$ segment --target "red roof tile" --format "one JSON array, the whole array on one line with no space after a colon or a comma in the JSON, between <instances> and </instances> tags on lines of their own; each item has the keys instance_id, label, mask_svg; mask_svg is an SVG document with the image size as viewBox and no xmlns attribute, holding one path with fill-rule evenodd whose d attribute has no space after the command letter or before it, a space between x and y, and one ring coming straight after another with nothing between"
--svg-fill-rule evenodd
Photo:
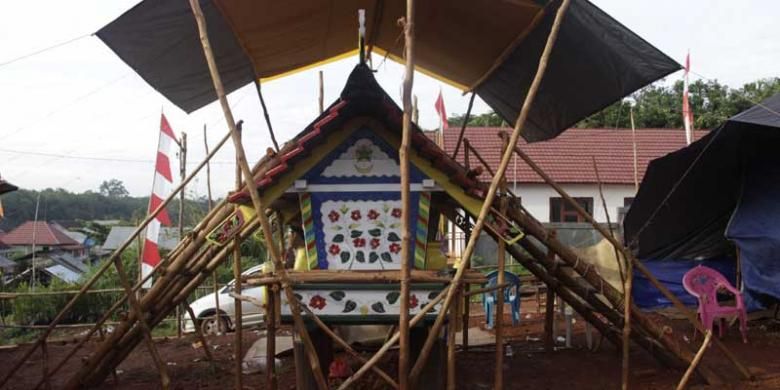
<instances>
[{"instance_id":1,"label":"red roof tile","mask_svg":"<svg viewBox=\"0 0 780 390\"><path fill-rule=\"evenodd\" d=\"M632 133L629 129L593 129L571 128L552 140L528 144L523 138L518 142L518 146L523 150L548 174L556 181L562 183L597 183L592 157L595 157L602 182L606 184L634 184ZM684 147L685 141L684 131L676 129L638 129L636 133L638 174L640 182L650 160L652 160ZM501 130L510 133L512 129L506 128L487 127L483 128L466 128L465 137L494 170L498 167L502 146L502 142L498 135ZM517 156L516 182L521 183L543 183L542 179ZM452 127L444 131L444 148L450 156L454 150L461 127ZM510 162L506 175L508 182L515 181L514 162ZM695 141L707 134L706 130L696 130L694 136ZM463 146L461 146L456 161L464 163ZM473 155L470 159L472 168L480 165ZM479 178L485 181L491 180L486 170Z\"/></svg>"},{"instance_id":2,"label":"red roof tile","mask_svg":"<svg viewBox=\"0 0 780 390\"><path fill-rule=\"evenodd\" d=\"M79 243L68 236L54 225L44 221L27 221L13 230L3 236L2 241L8 245L32 245L34 235L35 244L41 246L57 246L80 245Z\"/></svg>"}]
</instances>

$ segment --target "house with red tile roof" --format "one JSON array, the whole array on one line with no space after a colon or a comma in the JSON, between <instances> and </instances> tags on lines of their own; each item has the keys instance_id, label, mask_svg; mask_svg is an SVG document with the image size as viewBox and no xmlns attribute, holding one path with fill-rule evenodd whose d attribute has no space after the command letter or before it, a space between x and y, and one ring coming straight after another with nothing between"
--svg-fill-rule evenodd
<instances>
[{"instance_id":1,"label":"house with red tile roof","mask_svg":"<svg viewBox=\"0 0 780 390\"><path fill-rule=\"evenodd\" d=\"M34 245L37 251L45 251L57 249L67 252L74 255L84 255L85 249L83 245L70 237L56 224L50 223L46 221L27 221L14 229L3 236L3 242L10 247L23 250L27 252L31 251Z\"/></svg>"},{"instance_id":2,"label":"house with red tile roof","mask_svg":"<svg viewBox=\"0 0 780 390\"><path fill-rule=\"evenodd\" d=\"M630 129L611 129L571 128L552 140L528 144L522 137L517 145L550 176L592 213L597 221L606 223L606 216L599 193L598 184L600 178L611 221L616 222L618 218L619 208L629 205L650 161L686 146L684 130L680 129L637 129L635 137ZM511 161L506 174L508 185L521 199L523 206L542 222L583 222L572 209L565 204L554 190L520 158L515 155ZM493 127L468 127L463 136L493 170L498 166L503 146L499 133L503 131L510 133L512 129ZM445 151L451 155L455 149L461 128L454 126L444 130L443 141ZM482 165L473 152L469 152L469 168L475 168ZM491 181L489 171L485 168L478 177L482 181ZM455 160L465 164L464 149L462 145ZM698 139L707 134L706 130L697 130L694 139ZM634 141L636 145L636 175L634 160ZM598 173L594 167L594 159Z\"/></svg>"}]
</instances>

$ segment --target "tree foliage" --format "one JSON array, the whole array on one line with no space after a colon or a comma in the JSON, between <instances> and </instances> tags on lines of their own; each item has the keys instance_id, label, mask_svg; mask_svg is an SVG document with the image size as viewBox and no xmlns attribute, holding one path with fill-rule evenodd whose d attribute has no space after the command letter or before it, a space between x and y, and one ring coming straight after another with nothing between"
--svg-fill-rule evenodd
<instances>
[{"instance_id":1,"label":"tree foliage","mask_svg":"<svg viewBox=\"0 0 780 390\"><path fill-rule=\"evenodd\" d=\"M125 197L129 195L129 193L125 187L122 181L115 179L110 179L110 180L102 182L99 188L99 193L104 196L111 197Z\"/></svg>"}]
</instances>

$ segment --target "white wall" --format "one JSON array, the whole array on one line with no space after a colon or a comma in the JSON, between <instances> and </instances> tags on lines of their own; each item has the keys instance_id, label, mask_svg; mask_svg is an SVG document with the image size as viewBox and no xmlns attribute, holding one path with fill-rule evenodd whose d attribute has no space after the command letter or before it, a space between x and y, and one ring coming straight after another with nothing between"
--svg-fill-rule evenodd
<instances>
[{"instance_id":1,"label":"white wall","mask_svg":"<svg viewBox=\"0 0 780 390\"><path fill-rule=\"evenodd\" d=\"M518 183L515 192L510 182L509 186L515 193L522 198L522 205L535 217L541 222L549 222L549 199L553 197L559 197L558 193L547 184L522 184ZM607 222L597 184L562 184L561 186L571 197L593 197L594 217L598 222ZM618 207L623 207L625 197L635 197L634 185L604 185L603 190L610 218L613 223L617 222Z\"/></svg>"}]
</instances>

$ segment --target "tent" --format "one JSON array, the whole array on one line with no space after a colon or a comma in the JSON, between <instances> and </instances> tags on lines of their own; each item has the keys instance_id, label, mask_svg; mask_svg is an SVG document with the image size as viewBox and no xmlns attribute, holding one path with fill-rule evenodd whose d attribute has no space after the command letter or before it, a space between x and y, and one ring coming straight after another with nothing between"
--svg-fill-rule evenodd
<instances>
[{"instance_id":1,"label":"tent","mask_svg":"<svg viewBox=\"0 0 780 390\"><path fill-rule=\"evenodd\" d=\"M641 260L687 260L732 257L731 268L735 269L735 256L738 251L741 278L751 298L767 296L780 300L780 186L780 93L733 117L701 139L687 147L651 162L635 199L624 221L625 240ZM684 267L673 279L678 284Z\"/></svg>"},{"instance_id":2,"label":"tent","mask_svg":"<svg viewBox=\"0 0 780 390\"><path fill-rule=\"evenodd\" d=\"M257 79L264 81L357 53L358 9L366 9L366 45L370 53L400 60L404 47L400 27L395 22L405 14L405 3L400 1L363 0L287 2L283 4L270 0L200 0L208 26L210 39L226 91L231 92ZM416 3L416 61L418 69L465 91L474 91L509 123L514 123L531 82L560 1L524 0L484 2L475 3L468 0L433 0ZM552 138L580 120L649 83L679 69L678 64L586 0L573 0L567 11L543 81L524 131L526 140L537 141ZM97 32L97 36L151 85L184 111L191 112L215 100L215 94L193 16L186 0L145 0Z\"/></svg>"}]
</instances>

